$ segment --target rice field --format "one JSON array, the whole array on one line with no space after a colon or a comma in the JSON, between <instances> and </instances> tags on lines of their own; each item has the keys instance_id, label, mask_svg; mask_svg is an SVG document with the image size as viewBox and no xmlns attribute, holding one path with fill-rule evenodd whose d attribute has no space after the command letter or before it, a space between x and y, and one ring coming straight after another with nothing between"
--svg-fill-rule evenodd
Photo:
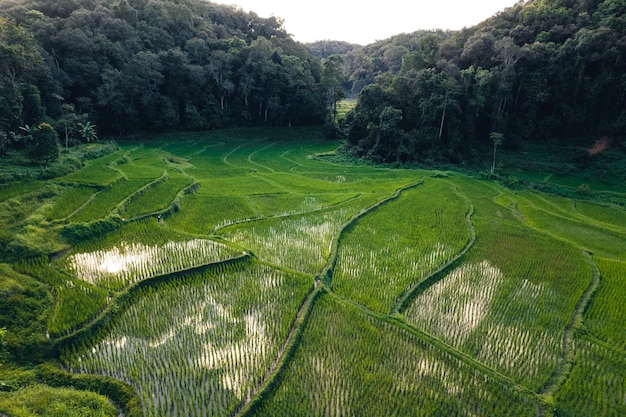
<instances>
[{"instance_id":1,"label":"rice field","mask_svg":"<svg viewBox=\"0 0 626 417\"><path fill-rule=\"evenodd\" d=\"M64 190L57 199L52 209L48 215L50 219L55 220L65 219L81 208L84 205L94 196L97 191L95 188L87 186L72 186L74 187L69 187Z\"/></svg>"},{"instance_id":2,"label":"rice field","mask_svg":"<svg viewBox=\"0 0 626 417\"><path fill-rule=\"evenodd\" d=\"M322 269L330 253L333 236L338 233L342 225L357 213L354 212L358 207L351 209L341 208L312 214L281 217L241 224L231 229L226 228L219 232L221 236L241 246L249 248L260 258L276 265L310 274L314 274Z\"/></svg>"},{"instance_id":3,"label":"rice field","mask_svg":"<svg viewBox=\"0 0 626 417\"><path fill-rule=\"evenodd\" d=\"M116 377L136 387L142 400L146 416L227 416L232 414L241 403L251 396L278 355L300 304L313 283L305 276L289 274L264 265L255 264L247 268L222 272L193 274L178 282L144 289L121 315L103 338L90 345L75 348L65 354L64 363L74 372L87 372Z\"/></svg>"},{"instance_id":4,"label":"rice field","mask_svg":"<svg viewBox=\"0 0 626 417\"><path fill-rule=\"evenodd\" d=\"M603 416L616 417L626 415L626 374L624 370L626 366L626 353L622 350L616 350L609 346L582 337L576 340L575 355L575 363L570 376L564 383L560 391L555 394L558 415L566 417L580 417Z\"/></svg>"},{"instance_id":5,"label":"rice field","mask_svg":"<svg viewBox=\"0 0 626 417\"><path fill-rule=\"evenodd\" d=\"M465 218L468 208L467 201L457 194L451 184L430 178L424 184L403 192L400 198L383 206L362 219L341 238L339 249L339 255L332 282L335 291L375 311L389 313L397 299L405 289L419 284L429 273L448 261L463 248L469 239L470 234Z\"/></svg>"},{"instance_id":6,"label":"rice field","mask_svg":"<svg viewBox=\"0 0 626 417\"><path fill-rule=\"evenodd\" d=\"M327 293L317 301L299 348L286 370L280 385L252 416L260 416L433 416L535 416L539 406L531 394L521 392L514 387L483 373L448 353L435 348L413 333L377 318Z\"/></svg>"},{"instance_id":7,"label":"rice field","mask_svg":"<svg viewBox=\"0 0 626 417\"><path fill-rule=\"evenodd\" d=\"M69 217L67 221L76 223L83 222L87 222L108 217L115 211L116 207L138 190L146 185L151 181L148 179L141 178L137 179L131 179L120 181L94 195L95 196L82 206Z\"/></svg>"},{"instance_id":8,"label":"rice field","mask_svg":"<svg viewBox=\"0 0 626 417\"><path fill-rule=\"evenodd\" d=\"M194 239L180 242L172 241L162 245L145 245L141 243L129 242L124 242L105 250L77 253L71 255L63 263L65 269L78 278L90 284L110 290L118 291L132 284L149 278L195 268L199 266L218 262L242 255L241 251L217 242L206 239Z\"/></svg>"},{"instance_id":9,"label":"rice field","mask_svg":"<svg viewBox=\"0 0 626 417\"><path fill-rule=\"evenodd\" d=\"M326 140L312 129L235 129L226 131L163 135L145 144L122 143L115 153L87 162L81 171L50 182L0 188L0 221L20 240L40 233L40 241L50 240L48 254L14 265L15 269L50 286L56 301L48 316L48 336L60 345L62 366L76 373L112 376L133 386L146 417L199 416L622 416L625 412L625 341L626 211L599 201L578 201L528 190L515 192L496 183L458 173L340 163L332 155L341 144ZM95 233L72 246L55 238L57 230L77 223ZM99 230L97 220L112 220L110 230Z\"/></svg>"},{"instance_id":10,"label":"rice field","mask_svg":"<svg viewBox=\"0 0 626 417\"><path fill-rule=\"evenodd\" d=\"M123 173L117 167L117 163L123 160L124 156L124 151L120 150L92 161L88 161L86 165L80 170L65 176L56 180L63 183L68 183L107 187L123 179Z\"/></svg>"}]
</instances>

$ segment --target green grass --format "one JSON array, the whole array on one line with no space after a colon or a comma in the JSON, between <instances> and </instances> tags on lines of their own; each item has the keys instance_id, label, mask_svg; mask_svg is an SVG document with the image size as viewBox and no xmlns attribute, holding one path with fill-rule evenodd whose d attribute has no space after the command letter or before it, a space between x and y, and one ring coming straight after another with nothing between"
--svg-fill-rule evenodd
<instances>
[{"instance_id":1,"label":"green grass","mask_svg":"<svg viewBox=\"0 0 626 417\"><path fill-rule=\"evenodd\" d=\"M85 391L80 391L69 388L54 388L43 385L34 385L12 392L0 392L0 412L12 417L37 417L41 416L52 417L67 417L71 416L92 417L117 417L118 412L114 405L104 396Z\"/></svg>"}]
</instances>

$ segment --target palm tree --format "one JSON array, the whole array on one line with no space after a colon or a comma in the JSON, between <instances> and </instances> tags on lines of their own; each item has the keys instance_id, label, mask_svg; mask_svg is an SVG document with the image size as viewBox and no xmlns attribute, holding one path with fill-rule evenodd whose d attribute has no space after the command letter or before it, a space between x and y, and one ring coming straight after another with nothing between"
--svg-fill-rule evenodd
<instances>
[{"instance_id":1,"label":"palm tree","mask_svg":"<svg viewBox=\"0 0 626 417\"><path fill-rule=\"evenodd\" d=\"M90 121L86 121L84 124L80 122L77 123L79 127L80 127L79 132L83 138L86 142L90 142L93 140L97 140L96 125L92 124L91 123Z\"/></svg>"},{"instance_id":2,"label":"palm tree","mask_svg":"<svg viewBox=\"0 0 626 417\"><path fill-rule=\"evenodd\" d=\"M491 169L491 174L493 174L495 170L496 162L496 150L497 146L501 145L504 139L504 135L502 133L496 132L492 132L488 135L493 142L494 149L493 154L493 161Z\"/></svg>"}]
</instances>

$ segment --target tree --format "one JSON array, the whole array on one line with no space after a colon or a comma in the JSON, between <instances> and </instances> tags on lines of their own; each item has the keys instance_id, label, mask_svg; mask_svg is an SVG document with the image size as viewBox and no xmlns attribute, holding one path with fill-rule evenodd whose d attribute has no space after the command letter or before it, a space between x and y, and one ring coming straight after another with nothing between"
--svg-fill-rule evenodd
<instances>
[{"instance_id":1,"label":"tree","mask_svg":"<svg viewBox=\"0 0 626 417\"><path fill-rule=\"evenodd\" d=\"M495 171L496 161L496 152L497 146L501 145L504 139L504 135L502 133L496 132L491 132L489 136L493 143L493 160L491 170L492 175Z\"/></svg>"},{"instance_id":2,"label":"tree","mask_svg":"<svg viewBox=\"0 0 626 417\"><path fill-rule=\"evenodd\" d=\"M32 139L28 146L27 151L28 155L32 162L45 166L54 161L58 158L60 145L58 135L55 129L48 123L42 123L34 129L32 129Z\"/></svg>"},{"instance_id":3,"label":"tree","mask_svg":"<svg viewBox=\"0 0 626 417\"><path fill-rule=\"evenodd\" d=\"M6 332L6 328L2 327L4 328L0 328L0 366L2 366L2 361L8 357L8 353L6 347L6 341L4 340Z\"/></svg>"},{"instance_id":4,"label":"tree","mask_svg":"<svg viewBox=\"0 0 626 417\"><path fill-rule=\"evenodd\" d=\"M343 70L343 59L337 55L333 55L326 59L323 64L323 69L321 82L324 90L327 115L325 124L329 126L334 126L337 106L337 102L342 99L345 95L342 85L345 78Z\"/></svg>"},{"instance_id":5,"label":"tree","mask_svg":"<svg viewBox=\"0 0 626 417\"><path fill-rule=\"evenodd\" d=\"M89 121L87 121L84 123L78 122L77 124L79 128L79 132L84 140L87 142L90 142L94 140L97 140L96 126Z\"/></svg>"},{"instance_id":6,"label":"tree","mask_svg":"<svg viewBox=\"0 0 626 417\"><path fill-rule=\"evenodd\" d=\"M25 123L35 123L40 121L41 107L39 90L34 84L38 78L45 74L46 69L38 46L32 34L14 22L0 16L0 130L9 131L14 131L21 125Z\"/></svg>"}]
</instances>

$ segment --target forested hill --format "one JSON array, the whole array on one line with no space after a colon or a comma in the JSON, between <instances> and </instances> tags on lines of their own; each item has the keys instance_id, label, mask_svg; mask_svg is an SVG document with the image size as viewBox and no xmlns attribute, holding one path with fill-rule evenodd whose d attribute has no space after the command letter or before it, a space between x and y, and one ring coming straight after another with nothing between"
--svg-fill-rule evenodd
<instances>
[{"instance_id":1,"label":"forested hill","mask_svg":"<svg viewBox=\"0 0 626 417\"><path fill-rule=\"evenodd\" d=\"M356 110L349 119L349 147L354 154L388 162L403 162L423 158L456 162L471 159L480 143L491 145L490 132L504 134L503 146L515 147L527 140L561 143L584 137L606 137L616 146L626 147L626 2L618 0L532 0L519 3L478 25L455 32L434 31L400 35L350 52L342 56L347 75L346 88L359 96Z\"/></svg>"},{"instance_id":2,"label":"forested hill","mask_svg":"<svg viewBox=\"0 0 626 417\"><path fill-rule=\"evenodd\" d=\"M457 31L421 31L397 36L362 47L334 40L305 46L293 40L285 31L279 18L262 18L254 13L201 0L4 0L0 5L0 156L13 136L48 121L67 145L87 123L95 123L103 134L209 129L229 126L331 124L336 101L346 92L358 97L358 104L339 131L348 137L348 149L356 155L384 162L408 162L421 159L457 162L477 159L477 149L491 144L490 134L497 133L503 146L516 147L527 140L561 142L583 137L607 137L615 147L626 142L626 2L622 0L523 0L477 26Z\"/></svg>"},{"instance_id":3,"label":"forested hill","mask_svg":"<svg viewBox=\"0 0 626 417\"><path fill-rule=\"evenodd\" d=\"M0 3L0 87L3 99L0 103L0 131L17 131L20 126L37 123L46 119L54 121L71 119L73 115L87 114L102 132L115 133L203 129L234 125L259 124L318 124L323 120L324 104L320 89L322 78L322 64L284 31L280 18L260 18L254 13L201 0L5 0Z\"/></svg>"}]
</instances>

